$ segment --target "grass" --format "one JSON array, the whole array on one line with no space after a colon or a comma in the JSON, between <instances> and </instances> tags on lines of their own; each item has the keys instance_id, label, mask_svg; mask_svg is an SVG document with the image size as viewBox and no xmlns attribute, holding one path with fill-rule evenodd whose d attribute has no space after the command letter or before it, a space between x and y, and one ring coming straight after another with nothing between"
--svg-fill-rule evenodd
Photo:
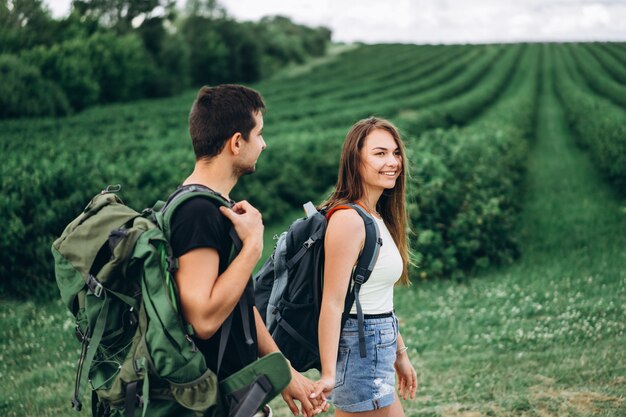
<instances>
[{"instance_id":1,"label":"grass","mask_svg":"<svg viewBox=\"0 0 626 417\"><path fill-rule=\"evenodd\" d=\"M530 159L520 229L523 237L522 258L512 266L491 269L463 282L425 281L408 288L398 289L395 300L402 333L419 376L420 386L416 400L402 402L407 416L420 417L538 416L596 416L617 417L626 415L626 352L624 348L626 324L626 207L602 181L585 154L575 146L561 107L554 93L548 62L544 69L537 130ZM69 403L79 349L73 334L72 318L60 302L41 304L3 300L0 306L0 327L4 334L0 341L0 416L46 416L89 415L88 411L77 413L70 410ZM273 246L270 238L301 214L294 212L287 223L266 229L265 259ZM272 402L277 417L291 415L279 397Z\"/></svg>"}]
</instances>

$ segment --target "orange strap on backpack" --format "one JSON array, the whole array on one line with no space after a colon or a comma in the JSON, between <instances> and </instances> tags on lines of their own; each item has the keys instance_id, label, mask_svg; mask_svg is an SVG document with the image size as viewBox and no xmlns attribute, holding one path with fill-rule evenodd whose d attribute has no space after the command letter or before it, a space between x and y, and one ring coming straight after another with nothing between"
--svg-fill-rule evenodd
<instances>
[{"instance_id":1,"label":"orange strap on backpack","mask_svg":"<svg viewBox=\"0 0 626 417\"><path fill-rule=\"evenodd\" d=\"M328 221L334 212L345 209L349 209L353 208L347 205L339 205L334 207L326 213L326 220ZM357 204L362 207L362 208L368 212L370 211L361 203L359 202L354 203Z\"/></svg>"}]
</instances>

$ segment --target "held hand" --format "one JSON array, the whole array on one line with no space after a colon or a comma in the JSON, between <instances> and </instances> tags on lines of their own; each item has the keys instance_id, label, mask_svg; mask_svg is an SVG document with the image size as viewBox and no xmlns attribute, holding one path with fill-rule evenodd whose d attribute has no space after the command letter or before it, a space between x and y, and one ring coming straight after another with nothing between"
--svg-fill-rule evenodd
<instances>
[{"instance_id":1,"label":"held hand","mask_svg":"<svg viewBox=\"0 0 626 417\"><path fill-rule=\"evenodd\" d=\"M414 400L417 389L417 377L416 372L408 357L407 353L403 351L396 359L394 365L398 378L398 385L399 395L405 400L409 397Z\"/></svg>"},{"instance_id":2,"label":"held hand","mask_svg":"<svg viewBox=\"0 0 626 417\"><path fill-rule=\"evenodd\" d=\"M313 397L311 394L314 388L314 383L291 367L292 378L290 383L286 389L282 392L282 397L294 415L298 416L300 411L294 401L295 399L301 403L302 415L305 417L311 417L327 410L329 406L324 396L317 396Z\"/></svg>"},{"instance_id":3,"label":"held hand","mask_svg":"<svg viewBox=\"0 0 626 417\"><path fill-rule=\"evenodd\" d=\"M315 382L314 390L312 394L311 393L311 398L320 397L325 398L329 396L334 388L335 384L335 377L327 376L322 375L320 379Z\"/></svg>"},{"instance_id":4,"label":"held hand","mask_svg":"<svg viewBox=\"0 0 626 417\"><path fill-rule=\"evenodd\" d=\"M264 228L261 213L249 203L244 200L233 205L232 209L222 206L219 211L231 221L237 234L244 245L258 245L262 251L263 239L263 232Z\"/></svg>"}]
</instances>

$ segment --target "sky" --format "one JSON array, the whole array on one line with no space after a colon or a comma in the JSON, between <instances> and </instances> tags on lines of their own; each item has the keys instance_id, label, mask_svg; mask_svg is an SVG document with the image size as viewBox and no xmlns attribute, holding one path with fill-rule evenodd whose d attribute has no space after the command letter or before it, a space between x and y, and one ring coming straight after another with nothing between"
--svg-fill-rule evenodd
<instances>
[{"instance_id":1,"label":"sky","mask_svg":"<svg viewBox=\"0 0 626 417\"><path fill-rule=\"evenodd\" d=\"M312 26L325 26L332 30L334 42L346 42L387 43L391 42L414 43L471 43L537 41L598 41L603 40L626 41L626 0L413 0L289 0L220 0L220 4L224 6L229 14L239 20L257 20L264 16L277 14L290 17L295 22ZM67 14L71 0L44 0L56 18ZM182 7L185 0L178 0Z\"/></svg>"}]
</instances>

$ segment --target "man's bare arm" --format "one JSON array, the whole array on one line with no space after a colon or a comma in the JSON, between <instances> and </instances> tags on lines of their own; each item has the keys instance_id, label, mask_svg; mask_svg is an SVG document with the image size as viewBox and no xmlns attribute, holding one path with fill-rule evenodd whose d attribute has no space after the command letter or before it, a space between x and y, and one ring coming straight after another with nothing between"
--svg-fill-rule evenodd
<instances>
[{"instance_id":1,"label":"man's bare arm","mask_svg":"<svg viewBox=\"0 0 626 417\"><path fill-rule=\"evenodd\" d=\"M176 274L176 279L184 317L187 322L192 326L197 336L202 339L208 339L216 332L233 310L241 296L246 286L253 269L260 258L263 244L262 240L263 226L260 213L248 203L244 201L234 205L232 210L223 207L219 210L232 222L238 235L243 242L242 250L223 273L218 276L219 270L219 255L216 249L210 248L200 248L189 251L179 258L179 268Z\"/></svg>"}]
</instances>

